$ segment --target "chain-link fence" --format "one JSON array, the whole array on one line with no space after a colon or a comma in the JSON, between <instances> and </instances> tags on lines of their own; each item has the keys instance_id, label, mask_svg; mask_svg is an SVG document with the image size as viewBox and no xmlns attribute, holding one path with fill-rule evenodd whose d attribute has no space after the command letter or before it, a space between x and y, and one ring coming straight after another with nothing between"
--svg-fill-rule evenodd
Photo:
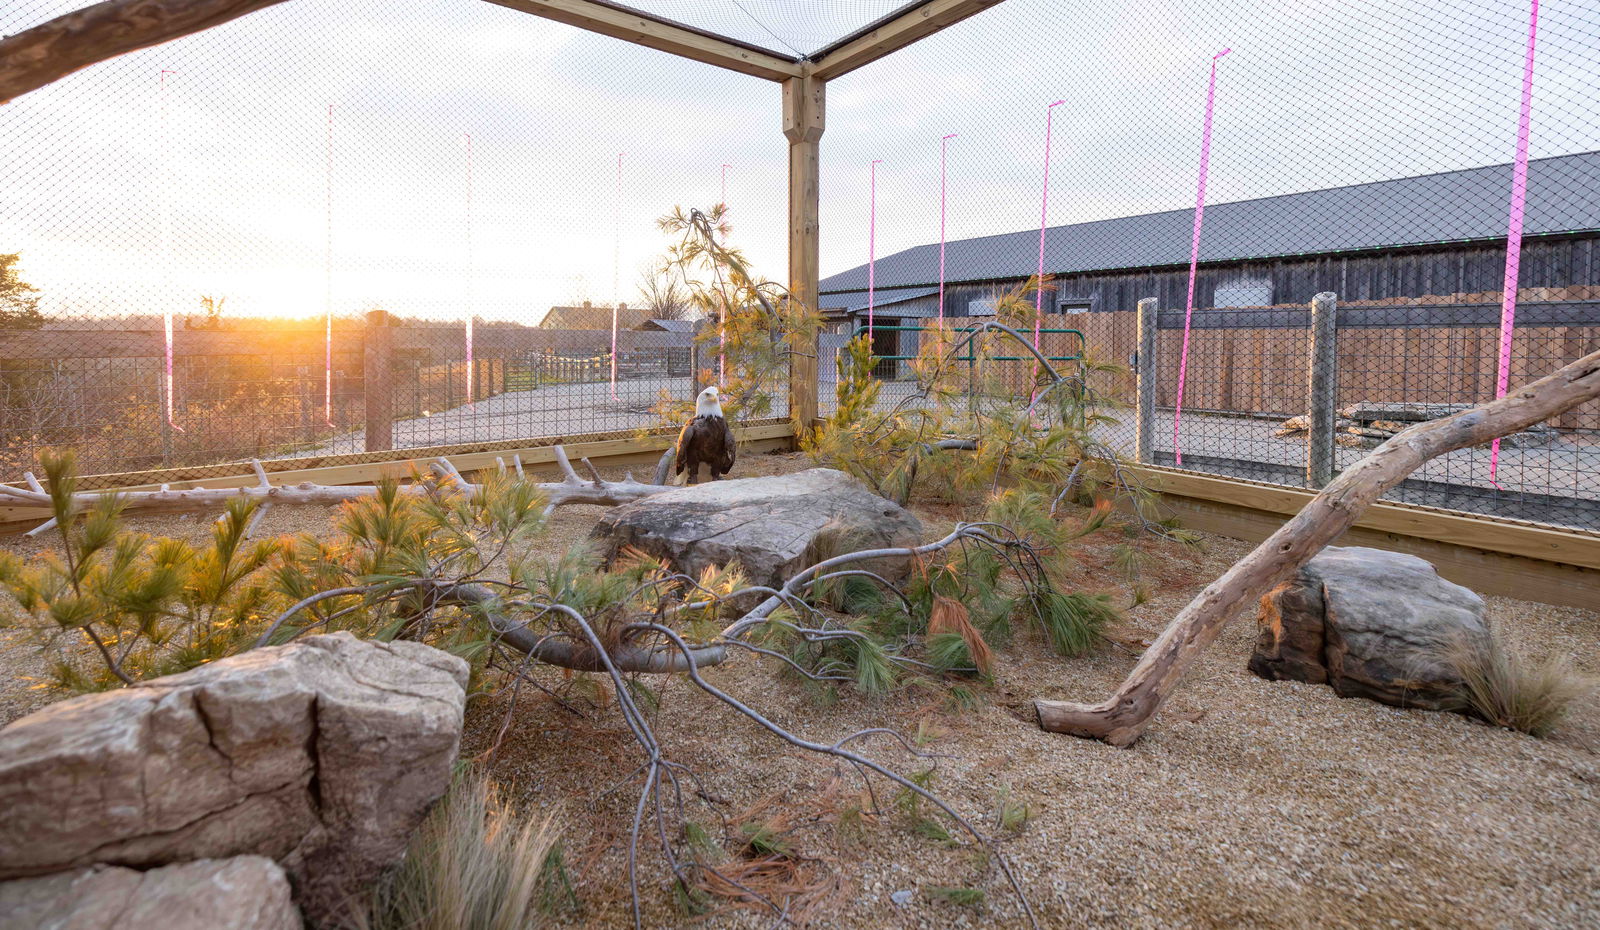
<instances>
[{"instance_id":1,"label":"chain-link fence","mask_svg":"<svg viewBox=\"0 0 1600 930\"><path fill-rule=\"evenodd\" d=\"M475 0L376 2L297 0L182 39L103 62L0 107L0 481L18 481L45 448L73 448L87 473L185 467L188 475L239 474L244 460L426 448L595 433L626 435L662 421L652 409L663 396L692 401L696 378L692 304L681 276L659 269L674 241L655 222L672 211L727 203L731 237L759 272L781 280L786 256L784 139L775 125L777 99L769 84ZM79 0L25 0L0 5L0 34L13 34L85 5ZM367 317L380 308L388 315L380 334Z\"/></svg>"},{"instance_id":2,"label":"chain-link fence","mask_svg":"<svg viewBox=\"0 0 1600 930\"><path fill-rule=\"evenodd\" d=\"M74 446L97 472L640 429L663 394L684 401L707 378L683 318L695 315L654 268L672 241L653 222L674 207L728 203L737 244L760 276L786 280L789 177L775 85L473 0L338 3L296 0L187 38L102 63L0 108L0 466L12 480L47 446ZM1095 376L1097 389L1130 405L1105 438L1133 449L1139 300L1158 304L1151 462L1293 485L1306 483L1310 300L1337 295L1335 469L1401 426L1498 393L1508 230L1522 227L1506 379L1521 383L1597 347L1600 313L1600 5L1546 2L1531 37L1529 4L1364 2L1286 7L1266 0L1147 0L1126 4L1009 0L829 82L821 164L821 409L832 405L834 361L846 335L870 319L887 401L900 396L924 327L992 318L998 297L1042 270L1044 327L1081 330L1088 355L1120 369ZM1432 462L1392 496L1405 500L1600 530L1600 415L1592 404L1528 434ZM822 59L844 38L918 4L636 0L629 5L791 60ZM76 0L25 0L0 10L0 32L12 33L74 8Z\"/></svg>"},{"instance_id":3,"label":"chain-link fence","mask_svg":"<svg viewBox=\"0 0 1600 930\"><path fill-rule=\"evenodd\" d=\"M1308 486L1312 297L1336 295L1332 471L1347 466L1399 429L1497 396L1508 228L1523 226L1506 378L1514 388L1600 347L1600 70L1600 6L1545 3L1531 53L1528 3L1354 3L1295 8L1252 0L1114 5L1013 1L834 82L825 177L823 305L852 330L872 315L879 326L965 324L992 316L996 298L1044 271L1046 319L1083 330L1089 354L1119 370L1093 377L1098 388L1126 405L1104 439L1135 454L1139 300L1159 306L1147 462L1298 487ZM1389 496L1397 500L1600 531L1600 404L1590 404L1499 445L1457 452L1428 464ZM1527 79L1526 182L1518 185L1518 147Z\"/></svg>"}]
</instances>

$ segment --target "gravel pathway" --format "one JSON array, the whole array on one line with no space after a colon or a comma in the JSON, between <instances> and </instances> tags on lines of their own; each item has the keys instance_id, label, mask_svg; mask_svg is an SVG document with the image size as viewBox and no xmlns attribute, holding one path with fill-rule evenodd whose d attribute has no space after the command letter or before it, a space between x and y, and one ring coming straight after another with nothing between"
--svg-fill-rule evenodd
<instances>
[{"instance_id":1,"label":"gravel pathway","mask_svg":"<svg viewBox=\"0 0 1600 930\"><path fill-rule=\"evenodd\" d=\"M867 726L895 726L938 755L933 787L973 819L992 822L1003 787L1032 811L1028 824L1002 842L1045 927L1575 927L1600 925L1600 697L1591 694L1550 738L1539 740L1450 714L1402 710L1334 696L1326 687L1258 680L1244 669L1254 632L1247 618L1226 629L1136 747L1125 750L1040 731L1031 719L1032 698L1097 698L1121 680L1143 646L1190 597L1249 548L1238 541L1208 536L1202 551L1160 547L1147 577L1155 594L1114 631L1115 643L1084 659L1054 658L1031 633L999 649L995 681L974 710L956 710L944 686L914 688L875 702L848 693L824 706L769 659L747 655L708 673L712 680L806 737L828 740ZM864 799L854 774L792 751L678 679L653 682L663 701L655 726L669 756L694 768L727 814L730 837L743 822L781 815L791 822L784 840L807 859L812 925L832 927L1025 927L1002 879L966 846L953 847L913 831L905 814L892 812L852 826L839 811ZM567 858L583 905L556 923L590 928L628 925L623 841L633 812L636 748L612 710L579 705L582 719L525 690L495 772L523 803L558 813L565 823ZM1507 632L1535 654L1569 654L1590 675L1600 674L1600 613L1493 598L1489 604ZM652 844L641 846L645 926L767 927L771 916L736 910L693 919L676 909ZM25 679L40 672L39 655L0 630L0 723L50 698ZM463 757L489 746L511 699L503 694L470 705ZM560 510L542 547L553 553L585 537L602 510L574 506ZM1109 543L1083 550L1074 576L1083 588L1115 590ZM268 514L266 533L327 527L326 509L282 507ZM208 521L150 516L138 528L198 538ZM780 473L805 466L798 456L751 456L741 474ZM863 748L908 773L926 765L880 740ZM937 898L940 886L980 888L987 900L974 908ZM948 513L922 510L930 535L949 525ZM721 833L719 816L693 804L690 815ZM24 553L48 544L13 537L2 544Z\"/></svg>"}]
</instances>

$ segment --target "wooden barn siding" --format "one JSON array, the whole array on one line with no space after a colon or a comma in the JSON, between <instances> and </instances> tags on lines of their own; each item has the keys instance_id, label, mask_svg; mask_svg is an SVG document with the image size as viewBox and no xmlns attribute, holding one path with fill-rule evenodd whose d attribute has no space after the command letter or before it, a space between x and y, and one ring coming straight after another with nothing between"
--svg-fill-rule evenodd
<instances>
[{"instance_id":1,"label":"wooden barn siding","mask_svg":"<svg viewBox=\"0 0 1600 930\"><path fill-rule=\"evenodd\" d=\"M1504 273L1504 246L1483 246L1395 251L1362 255L1276 259L1199 268L1195 292L1195 308L1211 308L1216 286L1244 279L1273 281L1273 304L1307 304L1316 293L1330 290L1347 302L1499 290ZM1058 276L1053 282L1058 297L1089 298L1097 311L1135 311L1139 299L1156 296L1164 309L1184 306L1188 277L1187 267L1116 273L1089 273ZM1521 288L1600 285L1600 249L1595 238L1532 239L1524 245L1519 284ZM962 285L986 293L1000 285Z\"/></svg>"},{"instance_id":2,"label":"wooden barn siding","mask_svg":"<svg viewBox=\"0 0 1600 930\"><path fill-rule=\"evenodd\" d=\"M1413 401L1441 403L1474 403L1492 399L1496 388L1498 327L1342 328L1338 344L1339 403ZM1302 329L1274 328L1196 329L1191 329L1185 408L1287 416L1304 412L1307 375L1308 333ZM1117 363L1118 372L1091 377L1096 388L1131 405L1136 385L1126 362L1137 346L1137 313L1115 310L1054 318L1084 332L1090 358ZM1600 325L1519 327L1513 339L1510 383L1527 383L1600 348ZM1159 404L1170 407L1174 402L1183 334L1180 328L1158 331ZM1599 401L1580 406L1554 422L1564 428L1600 430Z\"/></svg>"}]
</instances>

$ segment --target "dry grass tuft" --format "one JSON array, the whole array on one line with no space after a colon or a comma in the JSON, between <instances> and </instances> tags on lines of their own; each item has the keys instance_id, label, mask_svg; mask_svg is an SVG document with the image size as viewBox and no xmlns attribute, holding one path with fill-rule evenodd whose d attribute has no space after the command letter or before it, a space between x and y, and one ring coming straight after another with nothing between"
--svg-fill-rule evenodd
<instances>
[{"instance_id":1,"label":"dry grass tuft","mask_svg":"<svg viewBox=\"0 0 1600 930\"><path fill-rule=\"evenodd\" d=\"M1580 674L1566 656L1551 656L1539 662L1510 645L1492 628L1488 640L1457 638L1445 644L1441 651L1442 660L1463 682L1459 697L1462 710L1473 714L1492 724L1542 737L1555 728L1566 715L1573 702L1594 689L1596 683Z\"/></svg>"},{"instance_id":2,"label":"dry grass tuft","mask_svg":"<svg viewBox=\"0 0 1600 930\"><path fill-rule=\"evenodd\" d=\"M457 930L468 927L484 930L520 930L544 924L544 911L571 894L562 862L559 833L550 817L538 821L508 807L495 784L484 776L467 776L456 784L413 836L404 861L382 881L374 893L369 914L356 924L364 930Z\"/></svg>"},{"instance_id":3,"label":"dry grass tuft","mask_svg":"<svg viewBox=\"0 0 1600 930\"><path fill-rule=\"evenodd\" d=\"M975 627L970 622L968 609L960 602L946 596L935 596L928 624L928 634L929 638L942 634L956 634L962 638L974 665L985 676L991 672L994 658L992 650Z\"/></svg>"}]
</instances>

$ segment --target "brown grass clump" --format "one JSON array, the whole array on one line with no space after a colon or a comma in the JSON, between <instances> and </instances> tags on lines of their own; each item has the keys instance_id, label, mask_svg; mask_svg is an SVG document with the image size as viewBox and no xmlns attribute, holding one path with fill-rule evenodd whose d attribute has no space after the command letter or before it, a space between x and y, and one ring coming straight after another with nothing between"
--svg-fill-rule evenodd
<instances>
[{"instance_id":1,"label":"brown grass clump","mask_svg":"<svg viewBox=\"0 0 1600 930\"><path fill-rule=\"evenodd\" d=\"M1440 652L1445 665L1462 680L1459 697L1461 710L1478 716L1489 723L1541 737L1553 730L1566 715L1571 704L1593 689L1595 683L1579 673L1566 656L1551 656L1539 662L1510 645L1492 628L1488 640L1460 638L1448 642Z\"/></svg>"},{"instance_id":2,"label":"brown grass clump","mask_svg":"<svg viewBox=\"0 0 1600 930\"><path fill-rule=\"evenodd\" d=\"M467 776L456 784L412 837L405 860L378 885L367 916L356 923L363 930L457 930L468 927L484 930L521 930L545 924L545 912L571 894L561 859L560 837L551 817L536 820L507 806L494 782L483 776Z\"/></svg>"},{"instance_id":3,"label":"brown grass clump","mask_svg":"<svg viewBox=\"0 0 1600 930\"><path fill-rule=\"evenodd\" d=\"M928 634L930 638L943 634L958 634L965 643L974 666L985 675L991 673L994 658L992 650L975 627L970 622L968 609L959 601L941 595L935 597L928 624Z\"/></svg>"},{"instance_id":4,"label":"brown grass clump","mask_svg":"<svg viewBox=\"0 0 1600 930\"><path fill-rule=\"evenodd\" d=\"M777 794L765 796L733 819L741 822L726 854L718 849L714 840L704 836L691 842L696 854L695 880L689 909L721 913L736 908L755 912L782 913L788 923L802 927L837 907L849 894L834 858L810 856L799 852L800 833L808 827L837 819L841 784L837 777L818 792L795 801L785 801Z\"/></svg>"}]
</instances>

